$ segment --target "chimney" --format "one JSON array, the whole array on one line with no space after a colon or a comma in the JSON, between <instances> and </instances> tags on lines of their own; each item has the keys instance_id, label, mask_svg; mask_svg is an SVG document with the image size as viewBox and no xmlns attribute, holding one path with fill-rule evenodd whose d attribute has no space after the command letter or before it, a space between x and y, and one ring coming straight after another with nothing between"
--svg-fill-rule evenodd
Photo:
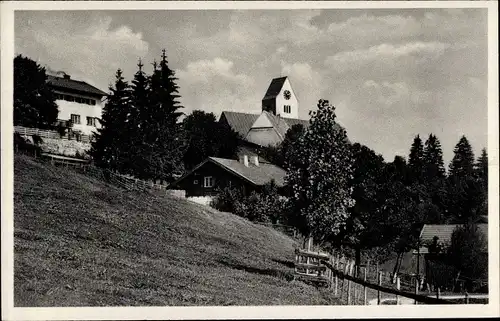
<instances>
[{"instance_id":1,"label":"chimney","mask_svg":"<svg viewBox=\"0 0 500 321\"><path fill-rule=\"evenodd\" d=\"M253 164L258 167L259 165L259 157L256 155L251 157L252 161L252 165Z\"/></svg>"},{"instance_id":2,"label":"chimney","mask_svg":"<svg viewBox=\"0 0 500 321\"><path fill-rule=\"evenodd\" d=\"M240 158L240 162L244 164L247 168L249 165L248 156L246 155L242 155L238 158Z\"/></svg>"}]
</instances>

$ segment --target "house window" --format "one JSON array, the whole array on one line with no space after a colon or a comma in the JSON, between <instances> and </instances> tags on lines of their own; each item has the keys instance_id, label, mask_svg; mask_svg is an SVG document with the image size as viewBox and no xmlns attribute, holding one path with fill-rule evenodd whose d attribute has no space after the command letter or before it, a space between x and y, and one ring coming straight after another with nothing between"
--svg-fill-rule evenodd
<instances>
[{"instance_id":1,"label":"house window","mask_svg":"<svg viewBox=\"0 0 500 321\"><path fill-rule=\"evenodd\" d=\"M87 117L87 126L94 126L95 128L96 124L96 118L92 117Z\"/></svg>"},{"instance_id":2,"label":"house window","mask_svg":"<svg viewBox=\"0 0 500 321\"><path fill-rule=\"evenodd\" d=\"M71 122L74 124L80 124L80 115L75 114L71 114Z\"/></svg>"},{"instance_id":3,"label":"house window","mask_svg":"<svg viewBox=\"0 0 500 321\"><path fill-rule=\"evenodd\" d=\"M90 105L96 105L96 100L92 99L90 99Z\"/></svg>"},{"instance_id":4,"label":"house window","mask_svg":"<svg viewBox=\"0 0 500 321\"><path fill-rule=\"evenodd\" d=\"M284 105L284 113L291 113L291 105Z\"/></svg>"},{"instance_id":5,"label":"house window","mask_svg":"<svg viewBox=\"0 0 500 321\"><path fill-rule=\"evenodd\" d=\"M208 177L204 177L204 186L205 188L209 188L213 187L214 180L212 176L206 176Z\"/></svg>"}]
</instances>

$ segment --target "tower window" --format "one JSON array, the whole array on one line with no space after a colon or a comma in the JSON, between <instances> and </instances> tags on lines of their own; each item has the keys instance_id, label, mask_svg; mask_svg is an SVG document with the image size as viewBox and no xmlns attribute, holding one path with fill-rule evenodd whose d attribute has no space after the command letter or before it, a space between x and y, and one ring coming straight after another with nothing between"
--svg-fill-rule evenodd
<instances>
[{"instance_id":1,"label":"tower window","mask_svg":"<svg viewBox=\"0 0 500 321\"><path fill-rule=\"evenodd\" d=\"M291 113L291 105L284 105L284 113Z\"/></svg>"}]
</instances>

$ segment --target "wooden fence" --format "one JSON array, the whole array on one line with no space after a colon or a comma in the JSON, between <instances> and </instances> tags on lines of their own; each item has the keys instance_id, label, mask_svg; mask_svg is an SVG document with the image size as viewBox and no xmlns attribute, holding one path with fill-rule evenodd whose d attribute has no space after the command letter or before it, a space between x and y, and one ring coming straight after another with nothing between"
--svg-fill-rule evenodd
<instances>
[{"instance_id":1,"label":"wooden fence","mask_svg":"<svg viewBox=\"0 0 500 321\"><path fill-rule=\"evenodd\" d=\"M153 181L149 182L134 178L129 177L112 171L96 167L89 163L89 161L80 159L45 153L41 153L42 157L49 160L53 165L58 166L70 167L81 173L95 177L113 184L128 190L150 190L167 191L167 185L155 184Z\"/></svg>"},{"instance_id":2,"label":"wooden fence","mask_svg":"<svg viewBox=\"0 0 500 321\"><path fill-rule=\"evenodd\" d=\"M483 302L488 300L488 294L448 293L441 293L438 287L435 293L419 293L420 285L417 278L413 278L411 282L403 281L401 277L379 269L378 264L373 266L368 265L356 266L354 261L344 256L321 253L301 249L297 249L295 253L296 257L295 264L295 274L297 278L324 285L332 289L334 295L349 305L388 304L450 304Z\"/></svg>"},{"instance_id":3,"label":"wooden fence","mask_svg":"<svg viewBox=\"0 0 500 321\"><path fill-rule=\"evenodd\" d=\"M36 128L31 128L20 126L14 126L14 132L24 136L31 136L36 135L43 138L61 139L74 140L79 141L85 143L89 143L93 140L93 136L91 135L80 134L76 132L69 131L62 135L57 131L53 130L44 130Z\"/></svg>"}]
</instances>

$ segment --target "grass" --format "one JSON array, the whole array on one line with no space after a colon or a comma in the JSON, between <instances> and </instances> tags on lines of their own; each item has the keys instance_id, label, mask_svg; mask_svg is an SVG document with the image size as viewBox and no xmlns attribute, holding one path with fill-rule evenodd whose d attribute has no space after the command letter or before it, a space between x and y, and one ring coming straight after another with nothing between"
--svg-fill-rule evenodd
<instances>
[{"instance_id":1,"label":"grass","mask_svg":"<svg viewBox=\"0 0 500 321\"><path fill-rule=\"evenodd\" d=\"M322 290L293 279L294 240L268 227L254 224L240 217L169 196L127 191L66 169L38 162L26 156L15 155L14 163L15 180L14 193L14 306L132 306L310 305L339 304L328 289Z\"/></svg>"}]
</instances>

